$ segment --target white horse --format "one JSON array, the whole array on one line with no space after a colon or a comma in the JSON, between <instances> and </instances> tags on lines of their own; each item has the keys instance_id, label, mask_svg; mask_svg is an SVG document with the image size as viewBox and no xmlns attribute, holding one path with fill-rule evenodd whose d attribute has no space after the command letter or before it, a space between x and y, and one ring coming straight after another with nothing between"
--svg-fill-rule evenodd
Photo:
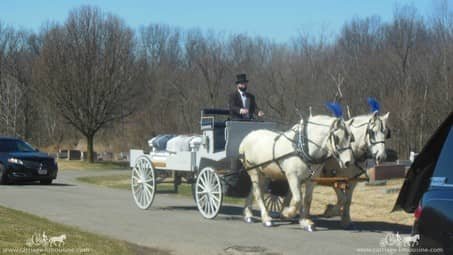
<instances>
[{"instance_id":1,"label":"white horse","mask_svg":"<svg viewBox=\"0 0 453 255\"><path fill-rule=\"evenodd\" d=\"M403 246L406 247L417 247L419 245L420 235L418 234L415 235L406 237L403 237L402 242L403 240Z\"/></svg>"},{"instance_id":2,"label":"white horse","mask_svg":"<svg viewBox=\"0 0 453 255\"><path fill-rule=\"evenodd\" d=\"M338 118L326 116L310 116L306 122L302 120L283 134L268 130L259 130L249 133L242 141L239 147L239 152L243 166L247 170L252 182L252 191L246 200L244 215L246 222L252 222L252 214L251 207L253 195L255 196L261 211L261 220L265 226L272 226L272 220L263 201L263 186L265 178L269 178L273 180L283 180L287 178L292 195L290 205L283 210L282 215L287 218L292 218L300 212L300 225L305 226L305 216L301 207L302 197L301 184L312 177L311 165L322 163L328 158L335 157L341 166L347 166L353 163L351 144L352 135L342 118Z\"/></svg>"},{"instance_id":3,"label":"white horse","mask_svg":"<svg viewBox=\"0 0 453 255\"><path fill-rule=\"evenodd\" d=\"M49 240L51 248L52 247L60 247L65 244L64 243L67 237L66 234L62 234L64 235L57 236L55 237L51 237Z\"/></svg>"},{"instance_id":4,"label":"white horse","mask_svg":"<svg viewBox=\"0 0 453 255\"><path fill-rule=\"evenodd\" d=\"M385 141L388 134L387 122L389 113L379 117L377 110L371 114L359 116L349 119L346 123L353 135L354 140L351 144L354 157L356 163L362 161L369 155L376 160L377 165L386 158ZM352 195L357 183L353 181L348 183L348 187L344 191L338 187L334 187L337 197L337 205L328 205L324 215L328 217L341 216L341 225L345 228L351 228L350 206L352 199ZM349 167L341 167L336 160L330 159L323 165L323 170L316 173L316 177L337 176L353 178L357 177L364 172L357 164L350 165ZM309 216L311 206L314 183L309 180L305 183L306 187L306 193L304 201L304 209Z\"/></svg>"}]
</instances>

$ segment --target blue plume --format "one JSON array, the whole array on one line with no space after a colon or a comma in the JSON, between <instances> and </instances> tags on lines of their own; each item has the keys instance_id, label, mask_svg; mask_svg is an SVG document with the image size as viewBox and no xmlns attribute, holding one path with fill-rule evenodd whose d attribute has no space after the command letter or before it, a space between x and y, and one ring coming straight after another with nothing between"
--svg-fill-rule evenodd
<instances>
[{"instance_id":1,"label":"blue plume","mask_svg":"<svg viewBox=\"0 0 453 255\"><path fill-rule=\"evenodd\" d=\"M341 105L337 103L329 102L327 104L326 102L326 107L338 118L339 118L343 117L343 113Z\"/></svg>"},{"instance_id":2,"label":"blue plume","mask_svg":"<svg viewBox=\"0 0 453 255\"><path fill-rule=\"evenodd\" d=\"M379 112L380 110L380 105L378 101L374 98L372 97L368 97L367 101L371 108L371 112L373 113L375 112Z\"/></svg>"}]
</instances>

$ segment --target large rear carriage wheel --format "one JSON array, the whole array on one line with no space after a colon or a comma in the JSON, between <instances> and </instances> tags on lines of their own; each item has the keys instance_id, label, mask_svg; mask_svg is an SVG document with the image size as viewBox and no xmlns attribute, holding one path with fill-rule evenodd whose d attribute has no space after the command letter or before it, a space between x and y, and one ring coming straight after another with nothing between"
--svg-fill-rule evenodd
<instances>
[{"instance_id":1,"label":"large rear carriage wheel","mask_svg":"<svg viewBox=\"0 0 453 255\"><path fill-rule=\"evenodd\" d=\"M151 205L153 201L155 194L156 185L155 178L155 172L153 168L151 160L145 156L140 156L137 160L133 169L132 170L131 185L132 193L134 200L136 204L139 208L144 210L148 209Z\"/></svg>"},{"instance_id":2,"label":"large rear carriage wheel","mask_svg":"<svg viewBox=\"0 0 453 255\"><path fill-rule=\"evenodd\" d=\"M198 209L204 218L211 219L215 218L218 214L220 210L222 203L223 199L222 186L219 177L213 168L209 167L204 167L200 172L197 177L195 187L195 198Z\"/></svg>"}]
</instances>

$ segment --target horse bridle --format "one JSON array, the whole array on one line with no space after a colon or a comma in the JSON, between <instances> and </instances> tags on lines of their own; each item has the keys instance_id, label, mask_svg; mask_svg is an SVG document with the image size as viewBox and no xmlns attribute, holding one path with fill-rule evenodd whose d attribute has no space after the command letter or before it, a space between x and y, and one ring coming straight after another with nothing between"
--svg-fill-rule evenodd
<instances>
[{"instance_id":1,"label":"horse bridle","mask_svg":"<svg viewBox=\"0 0 453 255\"><path fill-rule=\"evenodd\" d=\"M371 123L372 125L373 118L369 118L371 119L366 123L361 124L356 126L352 126L355 128L358 128L362 126L367 125L365 133L366 141L366 142L369 148L370 147L376 145L376 144L385 143L385 140L388 139L389 133L386 134L386 138L385 139L380 141L376 141L374 137L375 137L374 132L371 128ZM382 129L384 129L384 125L382 125L382 120L381 120L378 118L380 120L381 124L381 130L384 134L385 131Z\"/></svg>"},{"instance_id":2,"label":"horse bridle","mask_svg":"<svg viewBox=\"0 0 453 255\"><path fill-rule=\"evenodd\" d=\"M367 158L366 154L367 152L371 152L371 148L376 145L379 144L385 144L385 140L389 138L390 138L390 131L391 130L387 129L387 133L385 139L380 141L375 140L375 137L374 132L371 128L373 117L368 120L370 121L357 125L358 126L350 125L354 128L359 128L366 125L365 138L365 143L367 147L364 151L363 149L360 150L364 153L364 157ZM381 119L379 119L381 122L381 131L384 132L384 126ZM356 161L359 161L357 155L353 155L356 159Z\"/></svg>"},{"instance_id":3,"label":"horse bridle","mask_svg":"<svg viewBox=\"0 0 453 255\"><path fill-rule=\"evenodd\" d=\"M335 157L338 161L340 158L340 154L345 151L350 149L352 153L352 148L350 142L348 147L340 148L335 140L335 138L334 134L337 129L333 128L335 127L337 123L341 121L341 119L337 119L330 125L328 141L329 141L332 148L333 148L332 152L334 159ZM305 136L303 139L301 127L302 124L299 124L297 148L304 157L305 158L312 159L309 161L315 161L316 162L323 161L327 156L320 159L314 160L308 154L304 149L306 146L305 142L309 142L313 144L319 148L325 151L329 152L321 146L310 140ZM322 126L327 126L327 125L310 121L307 121L307 125L312 124ZM346 135L352 135L345 131Z\"/></svg>"},{"instance_id":4,"label":"horse bridle","mask_svg":"<svg viewBox=\"0 0 453 255\"><path fill-rule=\"evenodd\" d=\"M340 159L340 154L345 151L347 150L351 150L352 153L352 148L351 143L346 147L341 148L339 146L338 148L338 143L335 142L335 138L334 135L335 131L333 127L336 123L342 121L339 119L332 124L332 128L330 132L330 136L329 139L331 140L331 144L334 149L332 152L335 158L338 160ZM344 124L345 134L347 136L352 136L352 134L349 134L346 129L346 127Z\"/></svg>"},{"instance_id":5,"label":"horse bridle","mask_svg":"<svg viewBox=\"0 0 453 255\"><path fill-rule=\"evenodd\" d=\"M385 137L384 139L380 141L376 141L375 138L375 132L371 129L371 125L373 118L371 118L368 123L367 126L366 132L366 136L367 140L371 146L373 146L381 143L384 144L385 144ZM384 134L385 131L383 130L384 128L384 126L382 122L383 121L378 118L381 123L381 130Z\"/></svg>"}]
</instances>

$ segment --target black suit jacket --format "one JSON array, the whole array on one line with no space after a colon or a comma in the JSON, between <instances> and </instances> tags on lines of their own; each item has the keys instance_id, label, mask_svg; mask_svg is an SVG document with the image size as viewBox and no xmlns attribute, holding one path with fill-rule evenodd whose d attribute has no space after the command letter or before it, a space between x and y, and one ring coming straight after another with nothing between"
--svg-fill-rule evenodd
<instances>
[{"instance_id":1,"label":"black suit jacket","mask_svg":"<svg viewBox=\"0 0 453 255\"><path fill-rule=\"evenodd\" d=\"M241 95L240 94L237 90L229 95L229 104L230 116L232 120L248 120L253 119L258 109L257 105L256 104L255 97L251 93L245 92L246 93L247 101L247 107L246 107L249 111L249 118L247 118L243 115L240 114L240 109L244 107L242 101Z\"/></svg>"}]
</instances>

